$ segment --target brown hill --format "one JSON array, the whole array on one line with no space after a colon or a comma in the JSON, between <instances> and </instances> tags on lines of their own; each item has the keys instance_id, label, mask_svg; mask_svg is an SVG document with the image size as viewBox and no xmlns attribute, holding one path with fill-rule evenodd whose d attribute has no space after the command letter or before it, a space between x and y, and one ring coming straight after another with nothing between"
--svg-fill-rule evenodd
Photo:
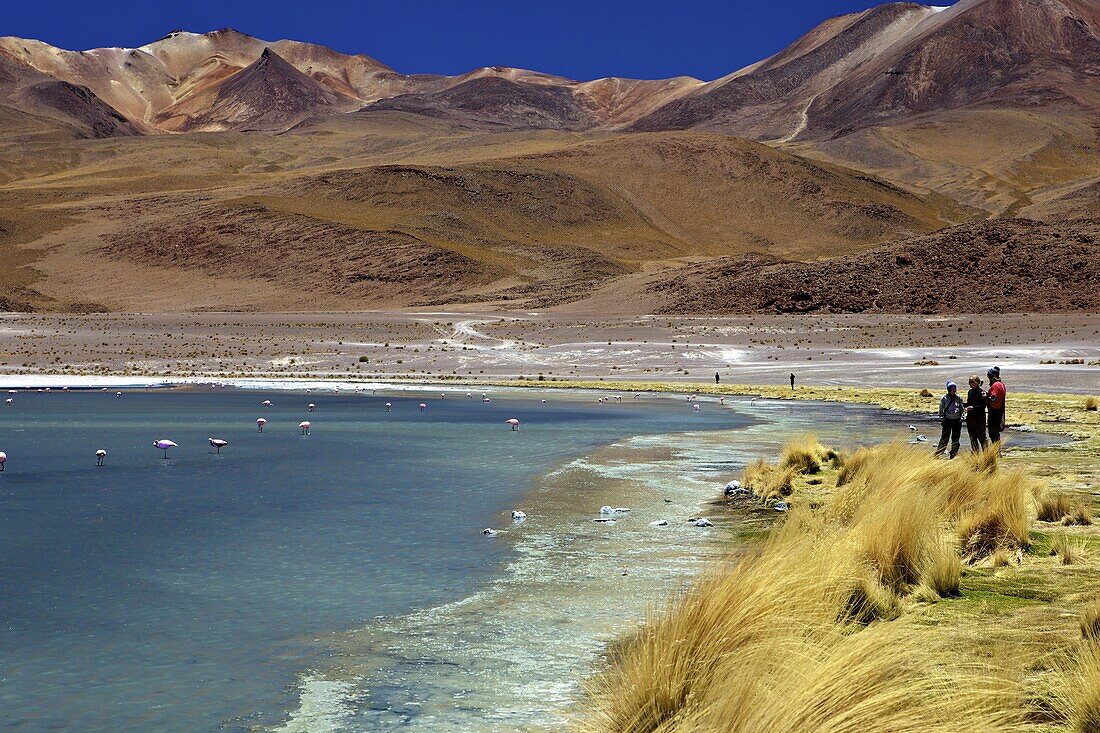
<instances>
[{"instance_id":1,"label":"brown hill","mask_svg":"<svg viewBox=\"0 0 1100 733\"><path fill-rule=\"evenodd\" d=\"M157 124L164 129L183 131L195 129L283 130L305 119L352 107L354 101L336 94L295 68L270 49L264 49L259 58L246 68L233 74L200 94L192 94L183 102L170 107L159 115Z\"/></svg>"},{"instance_id":2,"label":"brown hill","mask_svg":"<svg viewBox=\"0 0 1100 733\"><path fill-rule=\"evenodd\" d=\"M889 3L866 11L827 20L780 53L755 65L703 86L681 98L670 102L634 123L631 130L698 129L718 130L756 137L777 138L798 133L805 109L814 98L852 73L854 69L873 59L936 13L933 9L913 3Z\"/></svg>"},{"instance_id":3,"label":"brown hill","mask_svg":"<svg viewBox=\"0 0 1100 733\"><path fill-rule=\"evenodd\" d=\"M598 120L575 101L572 90L559 85L521 83L500 77L489 76L472 79L442 91L403 95L375 102L369 109L376 110L388 110L425 115L467 125L497 127L514 130L537 129L580 130L594 127Z\"/></svg>"},{"instance_id":4,"label":"brown hill","mask_svg":"<svg viewBox=\"0 0 1100 733\"><path fill-rule=\"evenodd\" d=\"M49 131L55 131L81 138L104 138L135 135L139 133L122 115L98 98L87 88L54 79L24 65L0 52L0 111L9 122L1 127L7 135L38 134Z\"/></svg>"},{"instance_id":5,"label":"brown hill","mask_svg":"<svg viewBox=\"0 0 1100 733\"><path fill-rule=\"evenodd\" d=\"M1012 218L953 227L934 234L848 256L807 263L786 261L761 255L722 259L654 277L647 285L648 294L657 299L659 313L945 313L1097 311L1100 307L1100 244L1100 218L1053 224Z\"/></svg>"}]
</instances>

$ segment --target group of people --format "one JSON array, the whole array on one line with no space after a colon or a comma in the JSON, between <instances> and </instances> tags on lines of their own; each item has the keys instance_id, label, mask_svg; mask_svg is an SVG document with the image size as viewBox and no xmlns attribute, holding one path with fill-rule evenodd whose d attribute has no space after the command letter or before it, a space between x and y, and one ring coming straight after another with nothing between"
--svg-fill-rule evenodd
<instances>
[{"instance_id":1,"label":"group of people","mask_svg":"<svg viewBox=\"0 0 1100 733\"><path fill-rule=\"evenodd\" d=\"M1005 426L1005 410L1006 388L1000 377L1000 369L996 366L988 370L989 388L983 390L983 380L976 374L968 379L969 387L965 400L959 395L957 385L952 381L946 382L947 393L940 399L939 416L942 426L941 436L934 455L939 456L946 452L950 444L949 458L955 458L959 451L962 426L964 419L973 452L983 450L991 443L999 442Z\"/></svg>"}]
</instances>

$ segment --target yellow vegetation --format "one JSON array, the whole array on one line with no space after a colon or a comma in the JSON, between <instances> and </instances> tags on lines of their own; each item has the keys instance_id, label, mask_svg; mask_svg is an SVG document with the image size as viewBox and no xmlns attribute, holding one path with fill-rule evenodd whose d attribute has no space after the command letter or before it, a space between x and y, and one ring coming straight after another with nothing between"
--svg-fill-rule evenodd
<instances>
[{"instance_id":1,"label":"yellow vegetation","mask_svg":"<svg viewBox=\"0 0 1100 733\"><path fill-rule=\"evenodd\" d=\"M1098 411L1098 400L1094 397L1086 397L1085 404L1085 409L1088 411Z\"/></svg>"},{"instance_id":2,"label":"yellow vegetation","mask_svg":"<svg viewBox=\"0 0 1100 733\"><path fill-rule=\"evenodd\" d=\"M1001 471L987 455L972 461L934 461L928 453L905 445L892 444L856 451L838 472L838 488L818 510L800 506L748 556L731 565L716 568L610 655L606 669L591 681L591 713L580 724L580 730L596 733L739 731L889 731L1014 730L1019 707L993 667L985 666L979 674L945 662L952 655L932 652L901 616L908 604L959 595L963 553L973 561L994 552L1027 547L1033 484L1019 471ZM778 467L759 461L746 469L743 482L764 499L777 474L808 473L827 451L811 438L800 438L784 449Z\"/></svg>"}]
</instances>

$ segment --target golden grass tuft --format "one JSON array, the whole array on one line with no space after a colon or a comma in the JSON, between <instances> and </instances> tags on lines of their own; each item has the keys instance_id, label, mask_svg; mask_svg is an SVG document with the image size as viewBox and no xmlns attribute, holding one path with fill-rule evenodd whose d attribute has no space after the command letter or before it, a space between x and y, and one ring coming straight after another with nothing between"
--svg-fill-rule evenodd
<instances>
[{"instance_id":1,"label":"golden grass tuft","mask_svg":"<svg viewBox=\"0 0 1100 733\"><path fill-rule=\"evenodd\" d=\"M806 435L792 440L784 447L780 455L779 469L793 468L798 474L815 474L821 471L823 462L827 460L830 455L834 453L821 444L814 435Z\"/></svg>"},{"instance_id":2,"label":"golden grass tuft","mask_svg":"<svg viewBox=\"0 0 1100 733\"><path fill-rule=\"evenodd\" d=\"M1058 535L1052 543L1052 552L1058 556L1063 565L1071 565L1080 564L1084 555L1084 550L1082 545L1065 535Z\"/></svg>"},{"instance_id":3,"label":"golden grass tuft","mask_svg":"<svg viewBox=\"0 0 1100 733\"><path fill-rule=\"evenodd\" d=\"M1070 499L1066 494L1056 493L1058 494L1048 494L1044 496L1039 500L1037 510L1037 520L1052 523L1061 521L1063 517L1069 516L1073 511Z\"/></svg>"},{"instance_id":4,"label":"golden grass tuft","mask_svg":"<svg viewBox=\"0 0 1100 733\"><path fill-rule=\"evenodd\" d=\"M920 576L921 587L928 589L941 598L949 598L958 597L960 593L962 570L962 563L956 547L948 542L941 541L929 554Z\"/></svg>"},{"instance_id":5,"label":"golden grass tuft","mask_svg":"<svg viewBox=\"0 0 1100 733\"><path fill-rule=\"evenodd\" d=\"M1089 526L1093 524L1093 517L1091 507L1086 504L1081 504L1076 507L1072 513L1063 519L1063 523L1068 525Z\"/></svg>"},{"instance_id":6,"label":"golden grass tuft","mask_svg":"<svg viewBox=\"0 0 1100 733\"><path fill-rule=\"evenodd\" d=\"M1087 605L1080 615L1079 624L1082 637L1086 640L1091 641L1096 643L1100 643L1100 598L1097 598Z\"/></svg>"},{"instance_id":7,"label":"golden grass tuft","mask_svg":"<svg viewBox=\"0 0 1100 733\"><path fill-rule=\"evenodd\" d=\"M1029 504L1031 492L1031 483L1021 472L1015 471L990 477L981 484L981 494L975 504L959 521L957 535L963 546L966 556L974 560L988 555L999 547L1014 549L1025 549L1030 545L1029 524Z\"/></svg>"},{"instance_id":8,"label":"golden grass tuft","mask_svg":"<svg viewBox=\"0 0 1100 733\"><path fill-rule=\"evenodd\" d=\"M794 480L798 473L797 469L792 466L781 468L760 459L748 465L742 475L742 485L753 492L760 500L767 502L775 501L792 493Z\"/></svg>"},{"instance_id":9,"label":"golden grass tuft","mask_svg":"<svg viewBox=\"0 0 1100 733\"><path fill-rule=\"evenodd\" d=\"M1014 564L1012 554L1007 550L1003 548L999 548L991 555L991 565L996 568L1010 566Z\"/></svg>"},{"instance_id":10,"label":"golden grass tuft","mask_svg":"<svg viewBox=\"0 0 1100 733\"><path fill-rule=\"evenodd\" d=\"M922 398L931 398L935 396L931 391L926 388L923 388L918 395Z\"/></svg>"},{"instance_id":11,"label":"golden grass tuft","mask_svg":"<svg viewBox=\"0 0 1100 733\"><path fill-rule=\"evenodd\" d=\"M1065 710L1071 730L1081 733L1094 733L1100 730L1100 644L1088 641L1082 643L1077 658L1063 673L1061 696L1061 705Z\"/></svg>"},{"instance_id":12,"label":"golden grass tuft","mask_svg":"<svg viewBox=\"0 0 1100 733\"><path fill-rule=\"evenodd\" d=\"M1100 407L1097 398L1089 396L1091 397L1086 398L1084 405L1086 411L1097 411Z\"/></svg>"}]
</instances>

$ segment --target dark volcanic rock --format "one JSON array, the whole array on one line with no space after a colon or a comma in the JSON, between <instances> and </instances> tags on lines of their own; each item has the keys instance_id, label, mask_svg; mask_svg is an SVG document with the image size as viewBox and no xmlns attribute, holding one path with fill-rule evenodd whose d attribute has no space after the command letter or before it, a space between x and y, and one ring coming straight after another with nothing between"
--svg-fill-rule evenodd
<instances>
[{"instance_id":1,"label":"dark volcanic rock","mask_svg":"<svg viewBox=\"0 0 1100 733\"><path fill-rule=\"evenodd\" d=\"M686 271L682 269L652 283L650 289L666 298L662 313L853 313L862 312L919 313L1048 312L1097 311L1100 302L1100 219L1085 219L1055 224L1012 218L957 226L923 237L883 246L858 254L812 262L793 262L757 255L720 259Z\"/></svg>"}]
</instances>

